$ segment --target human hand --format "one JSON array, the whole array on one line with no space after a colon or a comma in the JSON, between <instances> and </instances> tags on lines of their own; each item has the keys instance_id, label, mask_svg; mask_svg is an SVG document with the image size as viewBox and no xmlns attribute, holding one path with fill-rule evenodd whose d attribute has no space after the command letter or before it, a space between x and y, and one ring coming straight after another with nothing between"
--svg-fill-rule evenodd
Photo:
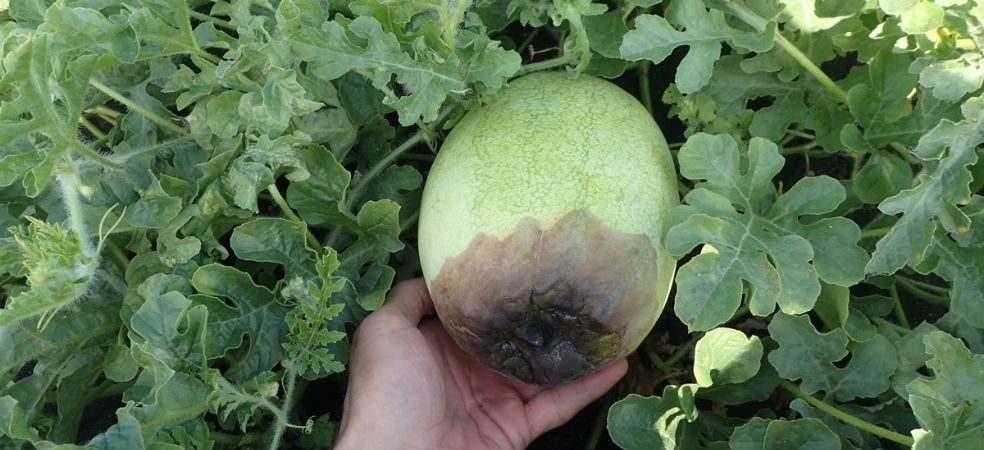
<instances>
[{"instance_id":1,"label":"human hand","mask_svg":"<svg viewBox=\"0 0 984 450\"><path fill-rule=\"evenodd\" d=\"M353 341L348 391L345 400L340 435L335 449L523 449L542 433L563 424L588 404L612 387L625 373L627 366L624 358L587 377L553 388L532 386L496 373L468 355L456 345L436 318L423 319L433 306L423 279L396 284L384 306L369 316L356 331Z\"/></svg>"}]
</instances>

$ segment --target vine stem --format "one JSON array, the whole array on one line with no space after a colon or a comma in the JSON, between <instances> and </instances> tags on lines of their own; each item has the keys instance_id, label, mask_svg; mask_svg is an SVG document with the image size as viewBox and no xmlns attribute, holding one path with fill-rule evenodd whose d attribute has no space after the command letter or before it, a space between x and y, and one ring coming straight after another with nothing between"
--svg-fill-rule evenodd
<instances>
[{"instance_id":1,"label":"vine stem","mask_svg":"<svg viewBox=\"0 0 984 450\"><path fill-rule=\"evenodd\" d=\"M750 309L747 304L743 304L734 312L730 318L727 323L735 323L738 319L742 318L750 313Z\"/></svg>"},{"instance_id":2,"label":"vine stem","mask_svg":"<svg viewBox=\"0 0 984 450\"><path fill-rule=\"evenodd\" d=\"M795 129L790 128L785 131L788 135L810 140L815 140L816 136L812 134L803 132Z\"/></svg>"},{"instance_id":3,"label":"vine stem","mask_svg":"<svg viewBox=\"0 0 984 450\"><path fill-rule=\"evenodd\" d=\"M677 349L669 358L665 360L665 365L668 367L673 366L686 356L696 344L700 337L703 336L703 333L697 333L692 336L685 344L677 348Z\"/></svg>"},{"instance_id":4,"label":"vine stem","mask_svg":"<svg viewBox=\"0 0 984 450\"><path fill-rule=\"evenodd\" d=\"M79 120L81 124L85 127L88 132L98 139L103 139L108 136L104 133L94 124L87 118L85 116L81 116Z\"/></svg>"},{"instance_id":5,"label":"vine stem","mask_svg":"<svg viewBox=\"0 0 984 450\"><path fill-rule=\"evenodd\" d=\"M113 121L120 116L119 112L111 108L107 107L103 105L98 105L85 112L92 112L100 116L109 123Z\"/></svg>"},{"instance_id":6,"label":"vine stem","mask_svg":"<svg viewBox=\"0 0 984 450\"><path fill-rule=\"evenodd\" d=\"M109 249L109 253L114 259L122 272L125 272L130 263L130 261L120 248L115 243L107 239L105 247Z\"/></svg>"},{"instance_id":7,"label":"vine stem","mask_svg":"<svg viewBox=\"0 0 984 450\"><path fill-rule=\"evenodd\" d=\"M848 98L846 92L844 91L803 53L784 37L780 34L775 34L775 42L789 54L799 63L840 101L847 106Z\"/></svg>"},{"instance_id":8,"label":"vine stem","mask_svg":"<svg viewBox=\"0 0 984 450\"><path fill-rule=\"evenodd\" d=\"M861 239L879 238L887 234L892 230L892 227L882 227L884 228L871 229L863 230L861 234Z\"/></svg>"},{"instance_id":9,"label":"vine stem","mask_svg":"<svg viewBox=\"0 0 984 450\"><path fill-rule=\"evenodd\" d=\"M410 227L418 222L420 213L419 209L413 213L405 220L400 224L401 230L401 234L407 231Z\"/></svg>"},{"instance_id":10,"label":"vine stem","mask_svg":"<svg viewBox=\"0 0 984 450\"><path fill-rule=\"evenodd\" d=\"M576 60L576 55L572 54L566 54L558 57L543 61L526 64L521 67L516 74L516 77L530 73L549 69L568 64Z\"/></svg>"},{"instance_id":11,"label":"vine stem","mask_svg":"<svg viewBox=\"0 0 984 450\"><path fill-rule=\"evenodd\" d=\"M257 435L252 433L241 435L226 433L210 430L208 435L210 439L222 444L232 445L240 448L257 441Z\"/></svg>"},{"instance_id":12,"label":"vine stem","mask_svg":"<svg viewBox=\"0 0 984 450\"><path fill-rule=\"evenodd\" d=\"M911 328L907 328L889 321L880 317L876 317L871 319L876 323L886 326L902 334L910 333Z\"/></svg>"},{"instance_id":13,"label":"vine stem","mask_svg":"<svg viewBox=\"0 0 984 450\"><path fill-rule=\"evenodd\" d=\"M236 26L230 22L225 20L213 17L196 11L190 10L189 12L189 16L204 22L210 22L218 26L234 31L238 30Z\"/></svg>"},{"instance_id":14,"label":"vine stem","mask_svg":"<svg viewBox=\"0 0 984 450\"><path fill-rule=\"evenodd\" d=\"M644 352L652 364L657 368L663 371L665 371L667 367L665 363L655 350L650 349L646 349Z\"/></svg>"},{"instance_id":15,"label":"vine stem","mask_svg":"<svg viewBox=\"0 0 984 450\"><path fill-rule=\"evenodd\" d=\"M271 450L277 450L284 433L290 425L287 421L289 412L293 402L293 394L296 381L296 372L291 362L286 368L285 389L286 389L283 403L281 407L277 409L275 414L277 418L278 422L273 435L269 448Z\"/></svg>"},{"instance_id":16,"label":"vine stem","mask_svg":"<svg viewBox=\"0 0 984 450\"><path fill-rule=\"evenodd\" d=\"M933 292L943 295L947 295L950 293L950 289L943 287L924 282L900 275L901 274L896 274L895 277L902 277L912 284L926 291Z\"/></svg>"},{"instance_id":17,"label":"vine stem","mask_svg":"<svg viewBox=\"0 0 984 450\"><path fill-rule=\"evenodd\" d=\"M194 139L191 135L186 134L181 137L155 144L142 149L137 149L123 155L120 159L121 163L125 164L132 159L151 153L155 153L161 149L187 141Z\"/></svg>"},{"instance_id":18,"label":"vine stem","mask_svg":"<svg viewBox=\"0 0 984 450\"><path fill-rule=\"evenodd\" d=\"M783 146L780 150L780 154L784 156L793 155L801 155L818 156L816 155L811 155L809 151L819 145L815 142L810 142L805 144L794 146L788 146L790 147ZM832 155L825 155L828 156L834 156Z\"/></svg>"},{"instance_id":19,"label":"vine stem","mask_svg":"<svg viewBox=\"0 0 984 450\"><path fill-rule=\"evenodd\" d=\"M903 145L897 142L893 142L888 144L903 158L911 165L920 165L924 163Z\"/></svg>"},{"instance_id":20,"label":"vine stem","mask_svg":"<svg viewBox=\"0 0 984 450\"><path fill-rule=\"evenodd\" d=\"M640 94L644 106L650 115L651 117L654 112L650 86L649 76L650 66L649 61L644 61L642 65L639 68L638 73L640 90Z\"/></svg>"},{"instance_id":21,"label":"vine stem","mask_svg":"<svg viewBox=\"0 0 984 450\"><path fill-rule=\"evenodd\" d=\"M908 321L901 303L897 288L896 286L892 285L890 288L890 293L894 303L894 308L896 315L896 317L900 324L906 328L910 328L910 325Z\"/></svg>"},{"instance_id":22,"label":"vine stem","mask_svg":"<svg viewBox=\"0 0 984 450\"><path fill-rule=\"evenodd\" d=\"M401 159L406 160L417 161L434 162L436 155L432 154L408 153L401 156Z\"/></svg>"},{"instance_id":23,"label":"vine stem","mask_svg":"<svg viewBox=\"0 0 984 450\"><path fill-rule=\"evenodd\" d=\"M67 173L60 174L56 178L62 193L63 200L66 208L70 227L77 234L81 249L86 256L91 257L95 257L95 251L87 234L82 209L82 204L79 189L80 185L78 172L74 163L70 158L65 157Z\"/></svg>"},{"instance_id":24,"label":"vine stem","mask_svg":"<svg viewBox=\"0 0 984 450\"><path fill-rule=\"evenodd\" d=\"M795 60L841 102L846 105L848 104L848 98L846 93L840 87L803 53L783 36L777 32L774 38L774 42ZM767 21L743 5L730 0L726 0L725 4L730 11L734 13L737 17L760 32L764 31L766 27Z\"/></svg>"},{"instance_id":25,"label":"vine stem","mask_svg":"<svg viewBox=\"0 0 984 450\"><path fill-rule=\"evenodd\" d=\"M371 182L387 167L395 160L425 139L428 132L424 129L420 129L414 133L404 142L392 150L383 158L379 160L364 174L360 177L358 181L347 193L346 199L343 204L345 211L351 211ZM335 226L329 234L325 242L324 246L333 248L340 235L342 226ZM439 123L453 111L457 105L453 105L440 113L433 123Z\"/></svg>"},{"instance_id":26,"label":"vine stem","mask_svg":"<svg viewBox=\"0 0 984 450\"><path fill-rule=\"evenodd\" d=\"M945 306L949 303L946 297L935 294L927 291L912 282L906 278L897 276L895 279L899 286L906 290L917 297L928 302Z\"/></svg>"},{"instance_id":27,"label":"vine stem","mask_svg":"<svg viewBox=\"0 0 984 450\"><path fill-rule=\"evenodd\" d=\"M391 151L368 170L351 189L345 203L346 210L350 210L359 199L371 182L387 167L395 160L419 143L424 140L427 132L423 129L416 132L405 141ZM440 123L454 108L452 107L440 113L433 123Z\"/></svg>"},{"instance_id":28,"label":"vine stem","mask_svg":"<svg viewBox=\"0 0 984 450\"><path fill-rule=\"evenodd\" d=\"M910 447L914 444L914 439L896 432L886 429L842 411L831 405L804 392L795 384L786 380L781 380L781 386L795 396L805 401L811 405L824 412L831 415L845 423L875 435L895 442Z\"/></svg>"},{"instance_id":29,"label":"vine stem","mask_svg":"<svg viewBox=\"0 0 984 450\"><path fill-rule=\"evenodd\" d=\"M345 202L345 207L350 210L362 195L368 186L382 171L386 167L402 154L419 143L424 139L425 132L421 130L412 135L369 169L366 173L361 176L358 182L354 185Z\"/></svg>"},{"instance_id":30,"label":"vine stem","mask_svg":"<svg viewBox=\"0 0 984 450\"><path fill-rule=\"evenodd\" d=\"M153 112L134 102L108 86L95 79L90 79L89 84L98 90L117 101L147 118L149 120L167 129L182 135L188 134L184 129L161 117Z\"/></svg>"},{"instance_id":31,"label":"vine stem","mask_svg":"<svg viewBox=\"0 0 984 450\"><path fill-rule=\"evenodd\" d=\"M609 408L607 404L606 404L600 409L590 436L585 447L585 450L596 450L607 421L607 417Z\"/></svg>"},{"instance_id":32,"label":"vine stem","mask_svg":"<svg viewBox=\"0 0 984 450\"><path fill-rule=\"evenodd\" d=\"M521 44L516 48L521 52L528 48L532 42L539 33L542 28L536 28L531 32L530 32Z\"/></svg>"}]
</instances>

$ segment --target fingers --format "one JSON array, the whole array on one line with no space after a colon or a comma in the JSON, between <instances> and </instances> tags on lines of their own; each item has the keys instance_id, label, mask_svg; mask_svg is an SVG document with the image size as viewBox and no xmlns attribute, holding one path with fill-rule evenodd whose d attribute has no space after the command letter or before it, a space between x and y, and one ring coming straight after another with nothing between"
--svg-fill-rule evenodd
<instances>
[{"instance_id":1,"label":"fingers","mask_svg":"<svg viewBox=\"0 0 984 450\"><path fill-rule=\"evenodd\" d=\"M378 311L381 312L385 311L389 314L394 314L406 319L416 326L420 321L430 310L433 306L432 301L423 278L418 278L401 282L392 288L383 307Z\"/></svg>"},{"instance_id":2,"label":"fingers","mask_svg":"<svg viewBox=\"0 0 984 450\"><path fill-rule=\"evenodd\" d=\"M553 388L544 390L533 397L526 406L532 432L536 436L564 424L582 409L610 389L625 373L628 366L624 358L587 377Z\"/></svg>"}]
</instances>

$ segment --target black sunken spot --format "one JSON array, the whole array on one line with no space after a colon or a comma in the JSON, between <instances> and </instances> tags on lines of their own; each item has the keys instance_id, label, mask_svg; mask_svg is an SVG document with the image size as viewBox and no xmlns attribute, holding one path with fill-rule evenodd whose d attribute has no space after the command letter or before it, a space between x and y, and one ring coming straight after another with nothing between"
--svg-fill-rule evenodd
<instances>
[{"instance_id":1,"label":"black sunken spot","mask_svg":"<svg viewBox=\"0 0 984 450\"><path fill-rule=\"evenodd\" d=\"M480 329L473 330L481 342L489 343L488 353L490 365L493 369L528 383L543 385L557 385L591 373L608 360L621 341L620 335L578 311L561 305L576 305L584 302L558 298L554 291L540 294L534 294L531 299L514 300L509 312Z\"/></svg>"}]
</instances>

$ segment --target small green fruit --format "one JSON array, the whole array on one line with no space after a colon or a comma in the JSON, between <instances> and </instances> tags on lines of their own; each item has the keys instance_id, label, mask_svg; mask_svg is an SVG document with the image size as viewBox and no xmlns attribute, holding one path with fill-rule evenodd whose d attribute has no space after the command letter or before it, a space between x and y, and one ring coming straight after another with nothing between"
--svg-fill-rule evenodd
<instances>
[{"instance_id":1,"label":"small green fruit","mask_svg":"<svg viewBox=\"0 0 984 450\"><path fill-rule=\"evenodd\" d=\"M561 73L541 73L516 79L486 104L469 112L450 132L427 178L419 221L419 249L424 275L439 316L456 343L493 369L526 382L542 385L557 385L588 374L633 351L652 328L667 299L676 264L661 245L664 217L678 201L675 170L667 145L656 123L634 97L605 80L584 76L574 80Z\"/></svg>"}]
</instances>

